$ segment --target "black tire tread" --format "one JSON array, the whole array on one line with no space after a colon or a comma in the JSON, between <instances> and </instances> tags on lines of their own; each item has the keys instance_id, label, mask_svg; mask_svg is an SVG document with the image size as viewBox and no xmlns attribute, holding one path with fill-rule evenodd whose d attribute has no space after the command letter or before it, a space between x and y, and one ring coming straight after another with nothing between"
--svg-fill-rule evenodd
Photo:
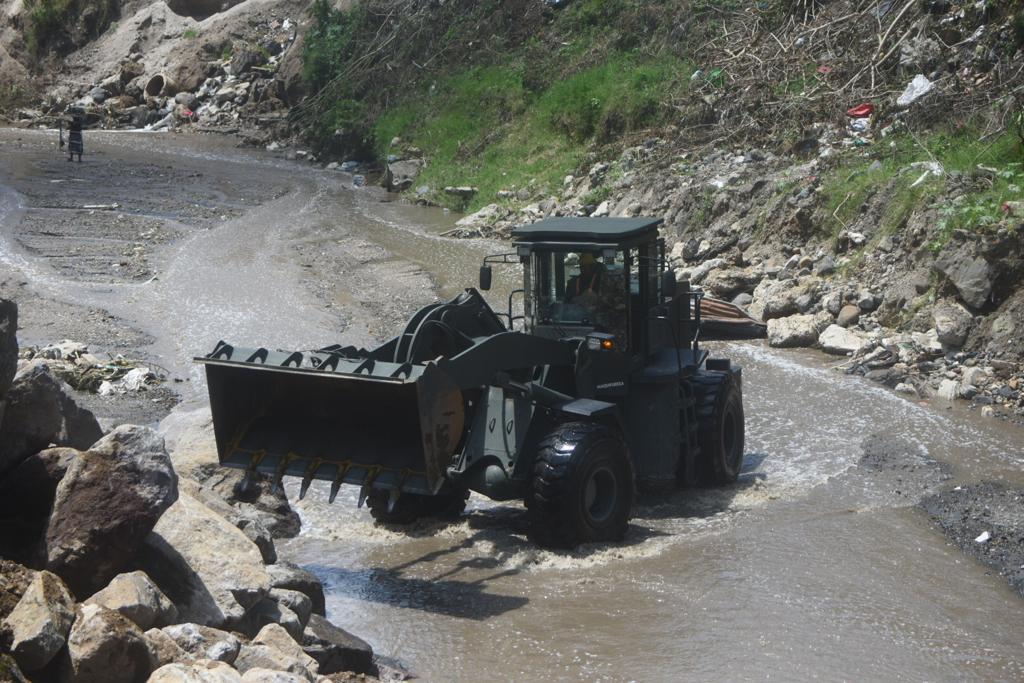
<instances>
[{"instance_id":1,"label":"black tire tread","mask_svg":"<svg viewBox=\"0 0 1024 683\"><path fill-rule=\"evenodd\" d=\"M727 472L718 456L720 445L713 440L715 429L716 412L719 408L720 401L724 403L739 397L740 416L742 419L742 397L730 371L703 370L695 374L690 380L694 390L695 410L699 427L698 435L701 447L701 451L697 462L697 482L699 486L711 487L727 485L736 482L738 473ZM724 393L725 399L719 399Z\"/></svg>"},{"instance_id":2,"label":"black tire tread","mask_svg":"<svg viewBox=\"0 0 1024 683\"><path fill-rule=\"evenodd\" d=\"M533 473L531 503L529 507L534 523L533 534L542 545L564 547L573 547L581 542L593 540L621 540L627 531L634 497L635 473L624 442L617 432L601 424L584 422L573 422L560 425L546 437L538 443ZM580 463L580 458L572 457L578 452L584 451L607 439L613 439L620 443L628 466L628 481L625 493L628 497L628 513L607 534L607 538L595 539L581 538L573 517L564 507L570 495L571 480L574 470Z\"/></svg>"},{"instance_id":3,"label":"black tire tread","mask_svg":"<svg viewBox=\"0 0 1024 683\"><path fill-rule=\"evenodd\" d=\"M469 491L455 490L432 496L413 493L402 493L396 502L394 509L389 512L388 505L390 494L389 490L375 489L367 495L366 502L372 516L378 522L391 525L409 525L423 518L453 519L461 515L465 508L469 495Z\"/></svg>"}]
</instances>

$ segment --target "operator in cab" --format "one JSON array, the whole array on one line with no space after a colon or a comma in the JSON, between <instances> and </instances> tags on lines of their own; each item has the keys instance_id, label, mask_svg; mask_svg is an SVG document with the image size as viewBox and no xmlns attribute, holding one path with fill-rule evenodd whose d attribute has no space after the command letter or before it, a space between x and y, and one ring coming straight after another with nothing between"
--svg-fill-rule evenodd
<instances>
[{"instance_id":1,"label":"operator in cab","mask_svg":"<svg viewBox=\"0 0 1024 683\"><path fill-rule=\"evenodd\" d=\"M579 257L580 273L569 280L566 286L565 297L566 303L582 297L586 298L587 294L596 294L600 292L602 280L605 274L605 267L603 263L599 262L594 254L589 252L582 252Z\"/></svg>"}]
</instances>

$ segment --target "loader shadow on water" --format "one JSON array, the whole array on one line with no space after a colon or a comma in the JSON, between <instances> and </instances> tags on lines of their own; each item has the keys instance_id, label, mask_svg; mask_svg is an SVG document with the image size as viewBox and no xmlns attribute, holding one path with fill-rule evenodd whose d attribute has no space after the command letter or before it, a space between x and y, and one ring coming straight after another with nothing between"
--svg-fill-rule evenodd
<instances>
[{"instance_id":1,"label":"loader shadow on water","mask_svg":"<svg viewBox=\"0 0 1024 683\"><path fill-rule=\"evenodd\" d=\"M322 579L329 594L343 595L360 600L465 619L485 620L525 606L530 601L527 596L492 591L501 580L513 577L536 566L565 561L570 565L596 555L641 544L664 533L640 524L633 524L628 535L622 542L609 544L586 544L571 550L544 549L535 545L527 536L528 520L526 511L519 507L500 505L474 510L456 523L468 525L470 533L468 537L391 566L348 568L313 564L304 566ZM418 529L411 542L422 542L424 529ZM517 591L514 582L501 586L504 591Z\"/></svg>"}]
</instances>

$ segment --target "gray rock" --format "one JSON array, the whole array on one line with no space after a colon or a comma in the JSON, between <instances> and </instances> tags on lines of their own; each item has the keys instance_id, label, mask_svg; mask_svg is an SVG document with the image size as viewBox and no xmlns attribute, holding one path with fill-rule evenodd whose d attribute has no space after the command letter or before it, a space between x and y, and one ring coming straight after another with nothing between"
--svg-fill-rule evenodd
<instances>
[{"instance_id":1,"label":"gray rock","mask_svg":"<svg viewBox=\"0 0 1024 683\"><path fill-rule=\"evenodd\" d=\"M860 335L855 333L836 324L831 324L819 335L818 342L824 352L836 355L848 355L854 353L864 346L866 339Z\"/></svg>"},{"instance_id":2,"label":"gray rock","mask_svg":"<svg viewBox=\"0 0 1024 683\"><path fill-rule=\"evenodd\" d=\"M267 624L250 643L242 645L234 666L243 674L251 669L268 669L293 673L315 682L318 671L318 663L303 651L301 646L278 624Z\"/></svg>"},{"instance_id":3,"label":"gray rock","mask_svg":"<svg viewBox=\"0 0 1024 683\"><path fill-rule=\"evenodd\" d=\"M134 559L145 537L177 497L177 479L163 444L163 439L150 428L126 425L117 428L73 461L57 488L53 509L46 532L47 568L62 576L76 595L89 595L105 585Z\"/></svg>"},{"instance_id":4,"label":"gray rock","mask_svg":"<svg viewBox=\"0 0 1024 683\"><path fill-rule=\"evenodd\" d=\"M857 306L863 311L873 311L879 307L880 299L873 293L866 290L861 290L857 296Z\"/></svg>"},{"instance_id":5,"label":"gray rock","mask_svg":"<svg viewBox=\"0 0 1024 683\"><path fill-rule=\"evenodd\" d=\"M45 667L64 646L75 618L73 597L58 576L43 570L37 574L14 609L4 621L4 627L10 630L10 650L18 664L23 670L31 672Z\"/></svg>"},{"instance_id":6,"label":"gray rock","mask_svg":"<svg viewBox=\"0 0 1024 683\"><path fill-rule=\"evenodd\" d=\"M230 633L214 628L192 623L185 623L170 626L160 629L162 633L171 639L181 650L198 659L216 660L232 664L235 660L239 652L241 644L240 640Z\"/></svg>"},{"instance_id":7,"label":"gray rock","mask_svg":"<svg viewBox=\"0 0 1024 683\"><path fill-rule=\"evenodd\" d=\"M424 163L422 159L406 159L387 164L387 168L381 183L388 191L395 192L402 192L410 188L415 182L422 170Z\"/></svg>"},{"instance_id":8,"label":"gray rock","mask_svg":"<svg viewBox=\"0 0 1024 683\"><path fill-rule=\"evenodd\" d=\"M230 63L230 73L235 76L240 75L249 71L254 67L261 66L266 63L266 58L262 52L245 46L235 50Z\"/></svg>"},{"instance_id":9,"label":"gray rock","mask_svg":"<svg viewBox=\"0 0 1024 683\"><path fill-rule=\"evenodd\" d=\"M760 272L738 268L729 268L714 271L707 276L704 282L704 288L719 299L728 300L743 292L752 293L763 276Z\"/></svg>"},{"instance_id":10,"label":"gray rock","mask_svg":"<svg viewBox=\"0 0 1024 683\"><path fill-rule=\"evenodd\" d=\"M143 632L132 622L118 613L97 605L82 605L77 608L77 616L68 637L68 651L71 683L102 681L106 683L133 683L147 679L154 667L154 660Z\"/></svg>"},{"instance_id":11,"label":"gray rock","mask_svg":"<svg viewBox=\"0 0 1024 683\"><path fill-rule=\"evenodd\" d=\"M849 304L843 306L840 310L837 317L836 324L843 328L846 328L857 323L861 314L861 307Z\"/></svg>"},{"instance_id":12,"label":"gray rock","mask_svg":"<svg viewBox=\"0 0 1024 683\"><path fill-rule=\"evenodd\" d=\"M312 615L303 635L303 650L317 661L320 674L324 675L344 671L360 673L370 673L373 669L373 651L370 645L361 639L336 626L320 615Z\"/></svg>"},{"instance_id":13,"label":"gray rock","mask_svg":"<svg viewBox=\"0 0 1024 683\"><path fill-rule=\"evenodd\" d=\"M296 615L303 628L306 626L312 613L312 601L308 596L301 592L296 590L276 588L272 588L269 597L280 605L286 607Z\"/></svg>"},{"instance_id":14,"label":"gray rock","mask_svg":"<svg viewBox=\"0 0 1024 683\"><path fill-rule=\"evenodd\" d=\"M182 662L192 659L171 637L158 628L148 629L144 634L154 659L154 667L160 667L173 662Z\"/></svg>"},{"instance_id":15,"label":"gray rock","mask_svg":"<svg viewBox=\"0 0 1024 683\"><path fill-rule=\"evenodd\" d=\"M177 609L144 572L135 571L116 576L109 585L86 600L85 604L96 604L118 612L132 621L142 629L148 629L173 623L177 616Z\"/></svg>"},{"instance_id":16,"label":"gray rock","mask_svg":"<svg viewBox=\"0 0 1024 683\"><path fill-rule=\"evenodd\" d=\"M940 343L952 349L959 349L963 347L973 324L973 316L964 307L953 301L945 300L937 303L933 310L933 315L936 333Z\"/></svg>"},{"instance_id":17,"label":"gray rock","mask_svg":"<svg viewBox=\"0 0 1024 683\"><path fill-rule=\"evenodd\" d=\"M44 449L51 444L88 449L102 434L99 425L92 413L77 406L67 393L67 388L42 360L34 360L24 364L17 372L6 396L0 431L0 474L12 468L29 455Z\"/></svg>"},{"instance_id":18,"label":"gray rock","mask_svg":"<svg viewBox=\"0 0 1024 683\"><path fill-rule=\"evenodd\" d=\"M779 348L808 347L816 343L821 332L830 324L831 316L826 311L815 315L799 314L769 320L767 326L767 334L770 346Z\"/></svg>"},{"instance_id":19,"label":"gray rock","mask_svg":"<svg viewBox=\"0 0 1024 683\"><path fill-rule=\"evenodd\" d=\"M34 362L20 368L6 394L3 421L0 427L0 475L14 467L29 455L44 449L55 441L63 426L62 403L61 399L63 392L59 381L44 362Z\"/></svg>"},{"instance_id":20,"label":"gray rock","mask_svg":"<svg viewBox=\"0 0 1024 683\"><path fill-rule=\"evenodd\" d=\"M957 290L965 303L975 309L982 308L988 301L992 289L991 270L987 261L979 256L973 256L969 251L967 245L962 245L958 248L945 250L933 265L934 270L948 278Z\"/></svg>"},{"instance_id":21,"label":"gray rock","mask_svg":"<svg viewBox=\"0 0 1024 683\"><path fill-rule=\"evenodd\" d=\"M749 306L753 300L753 298L751 294L744 292L737 295L733 298L731 303L742 308Z\"/></svg>"},{"instance_id":22,"label":"gray rock","mask_svg":"<svg viewBox=\"0 0 1024 683\"><path fill-rule=\"evenodd\" d=\"M236 527L189 495L182 493L175 504L162 516L145 541L141 561L143 568L178 608L181 619L203 625L233 628L242 621L247 610L257 604L271 589L259 549Z\"/></svg>"},{"instance_id":23,"label":"gray rock","mask_svg":"<svg viewBox=\"0 0 1024 683\"><path fill-rule=\"evenodd\" d=\"M148 679L147 683L242 683L243 677L231 666L222 662L204 660L195 662L187 662L168 663L155 670Z\"/></svg>"},{"instance_id":24,"label":"gray rock","mask_svg":"<svg viewBox=\"0 0 1024 683\"><path fill-rule=\"evenodd\" d=\"M830 255L826 255L816 262L814 266L814 271L816 275L823 276L833 274L836 270L836 263L834 258Z\"/></svg>"},{"instance_id":25,"label":"gray rock","mask_svg":"<svg viewBox=\"0 0 1024 683\"><path fill-rule=\"evenodd\" d=\"M691 284L699 284L714 270L728 264L723 258L712 258L701 263L691 270L689 278Z\"/></svg>"},{"instance_id":26,"label":"gray rock","mask_svg":"<svg viewBox=\"0 0 1024 683\"><path fill-rule=\"evenodd\" d=\"M266 568L272 587L276 589L288 589L298 591L310 598L313 613L325 616L325 597L321 582L314 574L290 562L280 562Z\"/></svg>"},{"instance_id":27,"label":"gray rock","mask_svg":"<svg viewBox=\"0 0 1024 683\"><path fill-rule=\"evenodd\" d=\"M951 402L959 396L960 388L960 384L957 380L951 379L943 379L940 383L937 392L938 397Z\"/></svg>"},{"instance_id":28,"label":"gray rock","mask_svg":"<svg viewBox=\"0 0 1024 683\"><path fill-rule=\"evenodd\" d=\"M242 621L234 627L239 631L249 636L255 635L264 627L269 624L275 624L283 627L294 640L300 640L304 626L297 614L287 606L268 596L263 598L247 611Z\"/></svg>"}]
</instances>

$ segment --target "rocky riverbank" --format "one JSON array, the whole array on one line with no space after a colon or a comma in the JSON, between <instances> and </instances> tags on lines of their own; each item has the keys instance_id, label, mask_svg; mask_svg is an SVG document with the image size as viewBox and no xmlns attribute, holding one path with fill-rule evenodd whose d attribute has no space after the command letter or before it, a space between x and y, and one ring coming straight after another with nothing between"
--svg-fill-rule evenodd
<instances>
[{"instance_id":1,"label":"rocky riverbank","mask_svg":"<svg viewBox=\"0 0 1024 683\"><path fill-rule=\"evenodd\" d=\"M300 522L282 493L273 491L265 481L218 469L208 413L173 413L158 430L125 424L104 432L91 412L77 404L49 364L60 365L61 358L17 358L17 306L3 299L0 303L0 641L3 680L106 681L332 681L373 680L380 672L369 645L325 619L323 589L316 577L294 565L278 562L273 539L297 535Z\"/></svg>"}]
</instances>

